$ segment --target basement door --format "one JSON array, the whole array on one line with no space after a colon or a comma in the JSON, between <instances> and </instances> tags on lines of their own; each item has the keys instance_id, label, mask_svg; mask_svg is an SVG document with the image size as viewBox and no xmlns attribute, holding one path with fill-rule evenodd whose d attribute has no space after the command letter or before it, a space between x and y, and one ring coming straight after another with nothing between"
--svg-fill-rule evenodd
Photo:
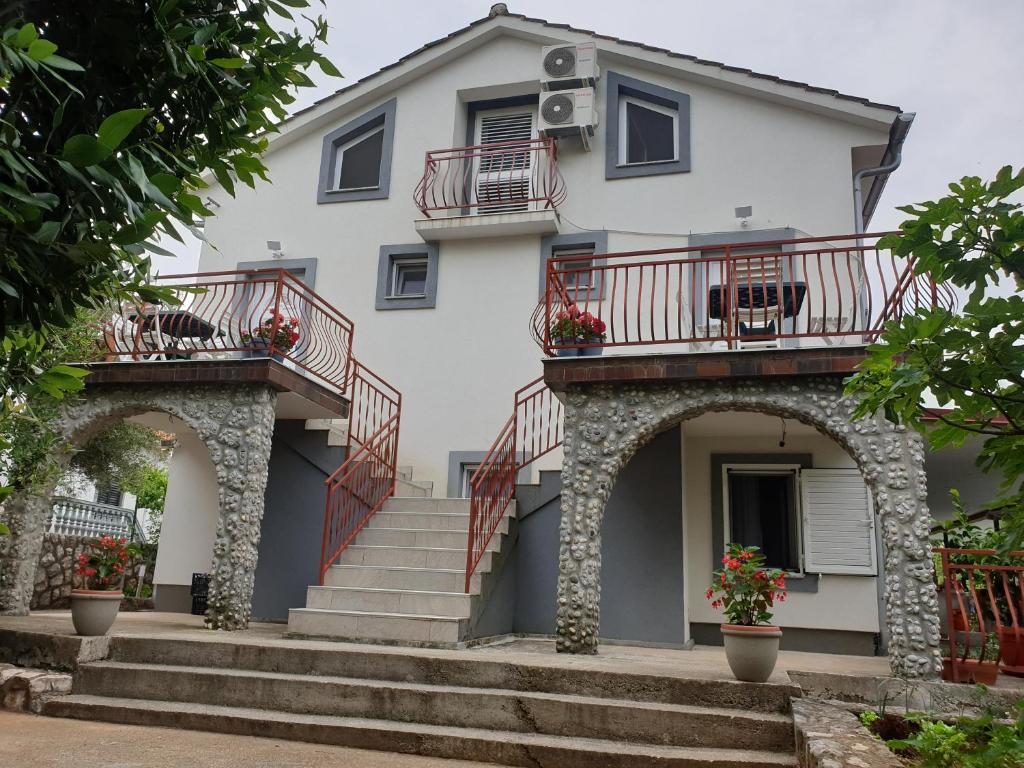
<instances>
[{"instance_id":1,"label":"basement door","mask_svg":"<svg viewBox=\"0 0 1024 768\"><path fill-rule=\"evenodd\" d=\"M536 110L528 107L511 107L500 109L482 111L477 114L475 143L481 148L475 161L472 214L488 214L529 211L533 194L536 159L528 142L536 136Z\"/></svg>"}]
</instances>

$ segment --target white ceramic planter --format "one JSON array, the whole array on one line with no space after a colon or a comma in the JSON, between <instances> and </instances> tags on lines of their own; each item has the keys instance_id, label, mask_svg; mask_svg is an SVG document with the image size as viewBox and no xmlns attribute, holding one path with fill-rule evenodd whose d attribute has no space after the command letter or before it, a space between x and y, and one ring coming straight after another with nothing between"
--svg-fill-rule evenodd
<instances>
[{"instance_id":1,"label":"white ceramic planter","mask_svg":"<svg viewBox=\"0 0 1024 768\"><path fill-rule=\"evenodd\" d=\"M768 625L747 626L741 625L721 624L727 661L735 677L741 681L762 683L769 679L776 665L782 631L779 627Z\"/></svg>"},{"instance_id":2,"label":"white ceramic planter","mask_svg":"<svg viewBox=\"0 0 1024 768\"><path fill-rule=\"evenodd\" d=\"M78 635L87 636L101 636L107 634L115 620L123 597L121 589L109 591L87 590L73 590L71 596L71 607L73 624Z\"/></svg>"}]
</instances>

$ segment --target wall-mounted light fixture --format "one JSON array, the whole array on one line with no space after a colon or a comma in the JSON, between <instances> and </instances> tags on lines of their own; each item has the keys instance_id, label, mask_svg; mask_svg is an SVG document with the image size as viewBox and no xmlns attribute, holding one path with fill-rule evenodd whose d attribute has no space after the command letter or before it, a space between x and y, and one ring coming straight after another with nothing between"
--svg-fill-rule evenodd
<instances>
[{"instance_id":1,"label":"wall-mounted light fixture","mask_svg":"<svg viewBox=\"0 0 1024 768\"><path fill-rule=\"evenodd\" d=\"M270 250L273 258L278 259L283 258L284 255L282 247L281 241L269 240L265 242L269 251Z\"/></svg>"},{"instance_id":2,"label":"wall-mounted light fixture","mask_svg":"<svg viewBox=\"0 0 1024 768\"><path fill-rule=\"evenodd\" d=\"M735 208L735 217L739 219L741 228L746 228L749 224L749 219L752 215L752 206L748 205Z\"/></svg>"}]
</instances>

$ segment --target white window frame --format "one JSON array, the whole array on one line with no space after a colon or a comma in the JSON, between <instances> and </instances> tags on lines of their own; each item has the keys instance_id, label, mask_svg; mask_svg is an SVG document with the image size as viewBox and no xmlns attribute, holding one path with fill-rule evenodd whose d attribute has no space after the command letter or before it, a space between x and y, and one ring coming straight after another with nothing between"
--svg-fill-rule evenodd
<instances>
[{"instance_id":1,"label":"white window frame","mask_svg":"<svg viewBox=\"0 0 1024 768\"><path fill-rule=\"evenodd\" d=\"M566 286L575 290L590 292L594 288L593 281L594 275L593 271L596 246L575 246L569 245L561 247L552 247L551 258L572 257L588 255L590 259L586 261L581 260L568 263L559 262L555 264L556 271L564 269L573 269L572 275L577 279L583 274L587 282L583 285L575 284ZM589 271L581 272L575 271L584 268L584 264Z\"/></svg>"},{"instance_id":2,"label":"white window frame","mask_svg":"<svg viewBox=\"0 0 1024 768\"><path fill-rule=\"evenodd\" d=\"M679 108L670 108L635 96L621 95L619 99L618 152L618 166L623 167L628 167L648 165L660 163L675 162L679 161ZM631 163L627 162L628 154L628 131L627 106L631 103L643 108L672 117L673 121L672 133L673 137L673 157L669 158Z\"/></svg>"},{"instance_id":3,"label":"white window frame","mask_svg":"<svg viewBox=\"0 0 1024 768\"><path fill-rule=\"evenodd\" d=\"M425 255L394 256L391 260L387 299L396 299L424 298L427 296L426 289L426 281L429 276L429 257ZM420 266L425 270L424 293L398 293L400 267Z\"/></svg>"},{"instance_id":4,"label":"white window frame","mask_svg":"<svg viewBox=\"0 0 1024 768\"><path fill-rule=\"evenodd\" d=\"M355 136L343 144L336 147L334 151L334 162L335 166L332 172L333 183L331 191L340 192L356 192L380 189L380 170L378 170L378 183L375 185L359 187L341 187L340 182L344 155L347 150L368 139L375 134L384 132L385 126L383 123ZM382 154L386 148L382 145Z\"/></svg>"},{"instance_id":5,"label":"white window frame","mask_svg":"<svg viewBox=\"0 0 1024 768\"><path fill-rule=\"evenodd\" d=\"M797 556L798 570L785 570L787 577L802 578L806 576L804 550L804 521L802 511L802 496L800 482L801 464L726 463L722 465L722 509L724 518L723 533L723 544L725 552L731 542L731 507L729 493L729 470L745 473L783 476L791 473L794 478L794 488L793 511L797 528Z\"/></svg>"},{"instance_id":6,"label":"white window frame","mask_svg":"<svg viewBox=\"0 0 1024 768\"><path fill-rule=\"evenodd\" d=\"M460 475L459 486L460 498L471 498L471 487L470 482L473 476L480 466L482 462L464 462L460 464Z\"/></svg>"}]
</instances>

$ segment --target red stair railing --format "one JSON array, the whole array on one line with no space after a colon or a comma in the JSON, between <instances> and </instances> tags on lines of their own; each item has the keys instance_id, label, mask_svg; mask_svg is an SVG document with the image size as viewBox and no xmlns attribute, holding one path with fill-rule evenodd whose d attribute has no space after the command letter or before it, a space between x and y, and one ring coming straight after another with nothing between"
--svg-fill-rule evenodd
<instances>
[{"instance_id":1,"label":"red stair railing","mask_svg":"<svg viewBox=\"0 0 1024 768\"><path fill-rule=\"evenodd\" d=\"M989 682L999 669L1014 676L1024 676L1024 550L999 555L995 550L936 548L935 552L940 554L942 579L941 587L945 610L945 631L948 644L948 657L944 659L944 677L954 682Z\"/></svg>"},{"instance_id":2,"label":"red stair railing","mask_svg":"<svg viewBox=\"0 0 1024 768\"><path fill-rule=\"evenodd\" d=\"M394 493L397 477L397 455L402 395L392 386L357 361L353 361L353 374L349 386L351 400L345 462L325 481L327 488L319 582L322 586L326 573L369 520Z\"/></svg>"},{"instance_id":3,"label":"red stair railing","mask_svg":"<svg viewBox=\"0 0 1024 768\"><path fill-rule=\"evenodd\" d=\"M562 404L540 377L515 392L513 413L501 428L498 436L470 480L471 501L467 553L465 591L469 594L472 577L514 497L517 478L521 470L561 445L563 437Z\"/></svg>"}]
</instances>

